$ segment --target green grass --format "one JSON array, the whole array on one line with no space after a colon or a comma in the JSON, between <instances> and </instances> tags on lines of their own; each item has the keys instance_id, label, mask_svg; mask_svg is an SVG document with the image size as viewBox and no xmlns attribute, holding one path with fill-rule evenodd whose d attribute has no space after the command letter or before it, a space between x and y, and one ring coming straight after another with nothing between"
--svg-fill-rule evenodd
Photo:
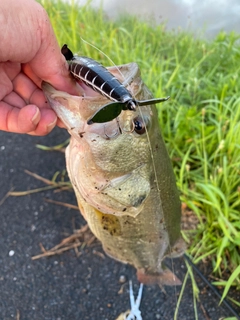
<instances>
[{"instance_id":1,"label":"green grass","mask_svg":"<svg viewBox=\"0 0 240 320\"><path fill-rule=\"evenodd\" d=\"M86 5L80 9L73 0L70 5L61 1L42 0L41 2L48 12L60 45L67 43L74 52L91 57L107 66L112 64L103 54L81 40L81 37L101 50L117 64L121 64L134 61L139 64L144 80L156 97L171 95L171 100L158 108L159 112L159 123L173 163L178 186L181 191L181 199L197 216L199 220L197 230L183 233L189 245L188 251L196 263L206 258L210 259L215 274L223 280L220 284L226 288L225 295L230 285L240 289L239 267L240 263L240 79L240 55L239 36L233 33L228 35L222 32L211 42L203 41L185 33L166 32L164 25L154 26L130 16L120 18L117 22L109 21L101 10L95 12Z\"/></svg>"}]
</instances>

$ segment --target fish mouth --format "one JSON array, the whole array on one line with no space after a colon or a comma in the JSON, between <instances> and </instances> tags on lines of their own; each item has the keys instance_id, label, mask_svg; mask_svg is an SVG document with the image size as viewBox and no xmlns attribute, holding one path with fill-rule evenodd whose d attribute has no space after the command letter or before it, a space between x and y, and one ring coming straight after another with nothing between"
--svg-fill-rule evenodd
<instances>
[{"instance_id":1,"label":"fish mouth","mask_svg":"<svg viewBox=\"0 0 240 320\"><path fill-rule=\"evenodd\" d=\"M44 93L46 98L50 105L67 128L69 130L76 128L80 129L84 125L86 125L88 120L100 109L102 105L106 104L108 101L107 99L99 94L96 94L93 90L88 88L85 86L80 88L79 96L75 96L62 91L57 90L47 82L42 82L42 89Z\"/></svg>"},{"instance_id":2,"label":"fish mouth","mask_svg":"<svg viewBox=\"0 0 240 320\"><path fill-rule=\"evenodd\" d=\"M81 122L81 116L79 112L79 107L81 100L80 102L81 97L79 96L74 96L62 91L57 90L47 82L43 82L42 85L42 89L47 100L52 108L56 113L60 119L64 124L67 128L69 130L72 128L79 127L79 126Z\"/></svg>"}]
</instances>

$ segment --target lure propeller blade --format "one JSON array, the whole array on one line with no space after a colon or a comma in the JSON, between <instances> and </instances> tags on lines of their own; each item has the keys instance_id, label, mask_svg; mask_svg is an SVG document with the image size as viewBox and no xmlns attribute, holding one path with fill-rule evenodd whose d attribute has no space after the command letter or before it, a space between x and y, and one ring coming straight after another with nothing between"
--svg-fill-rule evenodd
<instances>
[{"instance_id":1,"label":"lure propeller blade","mask_svg":"<svg viewBox=\"0 0 240 320\"><path fill-rule=\"evenodd\" d=\"M89 119L87 123L90 125L94 123L103 123L111 121L119 116L122 110L131 110L127 107L126 102L114 102L106 105L105 105L101 108L94 114L92 118ZM159 103L166 101L171 97L169 96L165 98L162 98L152 99L146 100L136 101L136 105L139 106L149 105ZM132 108L131 111L133 111Z\"/></svg>"},{"instance_id":2,"label":"lure propeller blade","mask_svg":"<svg viewBox=\"0 0 240 320\"><path fill-rule=\"evenodd\" d=\"M119 102L115 102L105 105L101 108L94 114L92 118L90 118L87 122L88 125L95 123L103 123L111 121L119 116L122 110L126 110L125 103Z\"/></svg>"},{"instance_id":3,"label":"lure propeller blade","mask_svg":"<svg viewBox=\"0 0 240 320\"><path fill-rule=\"evenodd\" d=\"M160 98L145 100L137 101L137 105L140 106L155 104L160 103L166 101L171 97L169 96L165 98Z\"/></svg>"}]
</instances>

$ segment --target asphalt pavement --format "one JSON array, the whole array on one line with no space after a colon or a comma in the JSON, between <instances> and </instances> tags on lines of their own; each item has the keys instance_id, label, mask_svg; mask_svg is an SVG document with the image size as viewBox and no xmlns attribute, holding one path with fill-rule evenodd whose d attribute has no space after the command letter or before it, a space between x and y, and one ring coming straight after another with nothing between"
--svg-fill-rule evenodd
<instances>
[{"instance_id":1,"label":"asphalt pavement","mask_svg":"<svg viewBox=\"0 0 240 320\"><path fill-rule=\"evenodd\" d=\"M29 190L46 186L43 182L27 174L24 170L28 170L50 180L56 171L62 171L65 167L65 161L64 154L56 151L44 151L35 147L36 143L50 146L60 144L68 138L68 134L65 130L57 128L49 135L45 137L36 137L0 132L0 285L0 320L8 320L12 319L21 320L115 320L120 314L130 308L129 295L129 280L133 280L133 287L136 296L139 288L134 268L115 261L105 255L99 242L95 240L90 246L82 248L80 257L73 249L62 254L36 260L31 257L41 253L40 242L46 250L58 244L61 240L72 234L74 229L82 227L86 223L77 210L71 209L45 201L45 198L77 205L73 191L62 191L57 193L52 190L30 194L20 197L12 196L4 198L9 190L20 191ZM165 293L158 286L148 287L144 286L142 300L140 308L144 320L160 319L165 320L173 320L181 287L165 287ZM216 320L232 315L223 307L218 306L219 301L210 289L196 276L196 280L200 290L200 299L197 303L198 320ZM188 280L179 309L177 320L195 320L191 280ZM183 259L176 259L173 264L174 270L178 277L183 280L186 272L186 267ZM121 283L122 279L127 281Z\"/></svg>"}]
</instances>

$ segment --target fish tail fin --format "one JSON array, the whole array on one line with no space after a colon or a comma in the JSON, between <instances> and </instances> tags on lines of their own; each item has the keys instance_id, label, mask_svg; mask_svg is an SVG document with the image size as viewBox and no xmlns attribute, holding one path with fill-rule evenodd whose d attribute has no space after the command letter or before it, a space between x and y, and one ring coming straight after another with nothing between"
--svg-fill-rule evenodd
<instances>
[{"instance_id":1,"label":"fish tail fin","mask_svg":"<svg viewBox=\"0 0 240 320\"><path fill-rule=\"evenodd\" d=\"M144 269L138 269L137 271L137 275L138 281L144 284L148 285L152 285L157 284L161 287L165 285L172 286L179 285L183 284L182 283L178 277L171 271L167 268L158 273L150 274L149 274L144 271Z\"/></svg>"}]
</instances>

